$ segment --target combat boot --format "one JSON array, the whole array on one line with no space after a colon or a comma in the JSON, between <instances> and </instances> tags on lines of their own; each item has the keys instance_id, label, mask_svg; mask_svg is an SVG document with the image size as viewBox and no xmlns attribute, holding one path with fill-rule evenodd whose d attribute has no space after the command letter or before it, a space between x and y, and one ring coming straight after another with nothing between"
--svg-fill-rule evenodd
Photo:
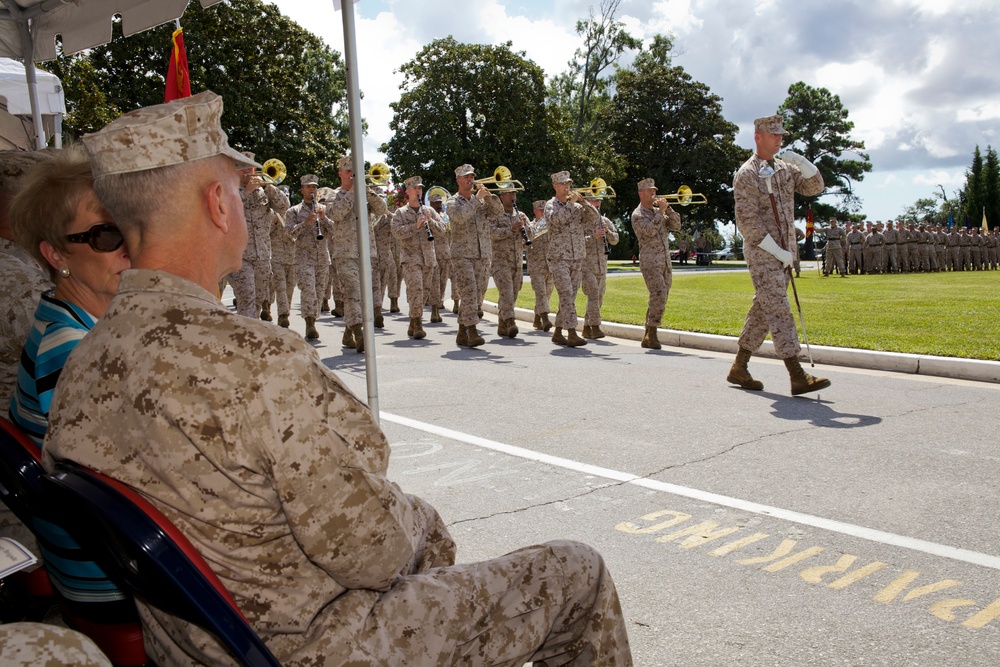
<instances>
[{"instance_id":1,"label":"combat boot","mask_svg":"<svg viewBox=\"0 0 1000 667\"><path fill-rule=\"evenodd\" d=\"M422 326L422 322L421 318L411 318L412 337L419 340L424 338L427 335Z\"/></svg>"},{"instance_id":2,"label":"combat boot","mask_svg":"<svg viewBox=\"0 0 1000 667\"><path fill-rule=\"evenodd\" d=\"M330 312L329 300L325 299L324 299L321 304L320 311L322 313L326 312Z\"/></svg>"},{"instance_id":3,"label":"combat boot","mask_svg":"<svg viewBox=\"0 0 1000 667\"><path fill-rule=\"evenodd\" d=\"M763 385L760 381L753 379L748 370L748 363L752 353L740 346L735 360L727 376L727 381L748 390L759 391L763 389Z\"/></svg>"},{"instance_id":4,"label":"combat boot","mask_svg":"<svg viewBox=\"0 0 1000 667\"><path fill-rule=\"evenodd\" d=\"M270 304L263 304L260 315L260 320L271 322L272 320L272 316L270 312Z\"/></svg>"},{"instance_id":5,"label":"combat boot","mask_svg":"<svg viewBox=\"0 0 1000 667\"><path fill-rule=\"evenodd\" d=\"M661 349L661 345L658 339L658 334L657 327L653 326L654 327L647 326L645 329L645 333L641 343L641 347L649 349L657 350Z\"/></svg>"},{"instance_id":6,"label":"combat boot","mask_svg":"<svg viewBox=\"0 0 1000 667\"><path fill-rule=\"evenodd\" d=\"M314 340L319 338L318 332L315 326L316 317L306 316L305 319L306 326L305 333L305 338L308 340Z\"/></svg>"},{"instance_id":7,"label":"combat boot","mask_svg":"<svg viewBox=\"0 0 1000 667\"><path fill-rule=\"evenodd\" d=\"M354 336L353 327L349 327L345 326L344 332L342 340L342 347L350 347L352 348L356 346L356 342Z\"/></svg>"},{"instance_id":8,"label":"combat boot","mask_svg":"<svg viewBox=\"0 0 1000 667\"><path fill-rule=\"evenodd\" d=\"M568 342L565 336L564 336L560 327L556 327L552 336L552 342L558 345L567 346Z\"/></svg>"},{"instance_id":9,"label":"combat boot","mask_svg":"<svg viewBox=\"0 0 1000 667\"><path fill-rule=\"evenodd\" d=\"M485 343L485 339L479 334L475 325L467 327L468 347L477 347Z\"/></svg>"},{"instance_id":10,"label":"combat boot","mask_svg":"<svg viewBox=\"0 0 1000 667\"><path fill-rule=\"evenodd\" d=\"M284 328L288 328L290 325L289 319L287 313L282 313L278 315L278 326Z\"/></svg>"},{"instance_id":11,"label":"combat boot","mask_svg":"<svg viewBox=\"0 0 1000 667\"><path fill-rule=\"evenodd\" d=\"M817 378L805 372L802 368L797 357L793 357L783 360L789 373L791 382L791 391L792 395L800 395L806 393L823 389L829 387L832 383L826 378Z\"/></svg>"},{"instance_id":12,"label":"combat boot","mask_svg":"<svg viewBox=\"0 0 1000 667\"><path fill-rule=\"evenodd\" d=\"M516 321L513 317L507 319L507 333L508 337L512 339L516 337L519 332L519 330L516 325Z\"/></svg>"},{"instance_id":13,"label":"combat boot","mask_svg":"<svg viewBox=\"0 0 1000 667\"><path fill-rule=\"evenodd\" d=\"M365 349L363 327L362 329L362 324L357 324L351 327L355 343L355 348L358 353L364 353Z\"/></svg>"},{"instance_id":14,"label":"combat boot","mask_svg":"<svg viewBox=\"0 0 1000 667\"><path fill-rule=\"evenodd\" d=\"M585 339L593 339L594 337L591 325L584 325L582 332L582 337Z\"/></svg>"},{"instance_id":15,"label":"combat boot","mask_svg":"<svg viewBox=\"0 0 1000 667\"><path fill-rule=\"evenodd\" d=\"M599 325L595 325L591 327L592 335L594 339L601 339L607 336L601 329Z\"/></svg>"},{"instance_id":16,"label":"combat boot","mask_svg":"<svg viewBox=\"0 0 1000 667\"><path fill-rule=\"evenodd\" d=\"M398 305L398 297L394 298L390 296L390 313L397 313L401 311Z\"/></svg>"},{"instance_id":17,"label":"combat boot","mask_svg":"<svg viewBox=\"0 0 1000 667\"><path fill-rule=\"evenodd\" d=\"M380 329L384 328L384 317L380 306L375 306L374 310L373 323L374 327Z\"/></svg>"},{"instance_id":18,"label":"combat boot","mask_svg":"<svg viewBox=\"0 0 1000 667\"><path fill-rule=\"evenodd\" d=\"M567 346L574 347L583 346L587 344L587 341L579 336L574 328L570 328L568 331L567 342Z\"/></svg>"},{"instance_id":19,"label":"combat boot","mask_svg":"<svg viewBox=\"0 0 1000 667\"><path fill-rule=\"evenodd\" d=\"M552 323L549 319L549 313L544 311L541 315L542 329L544 332L548 332L552 327Z\"/></svg>"},{"instance_id":20,"label":"combat boot","mask_svg":"<svg viewBox=\"0 0 1000 667\"><path fill-rule=\"evenodd\" d=\"M334 317L343 317L344 313L343 310L338 303L335 302L333 307L331 310L331 315Z\"/></svg>"},{"instance_id":21,"label":"combat boot","mask_svg":"<svg viewBox=\"0 0 1000 667\"><path fill-rule=\"evenodd\" d=\"M543 330L543 326L541 320L541 316L539 313L535 313L534 318L533 325L534 329L539 330Z\"/></svg>"},{"instance_id":22,"label":"combat boot","mask_svg":"<svg viewBox=\"0 0 1000 667\"><path fill-rule=\"evenodd\" d=\"M414 318L410 317L408 326L407 330L407 333L408 337L413 337L414 333Z\"/></svg>"},{"instance_id":23,"label":"combat boot","mask_svg":"<svg viewBox=\"0 0 1000 667\"><path fill-rule=\"evenodd\" d=\"M499 336L504 337L508 336L508 324L506 319L498 319L498 328L497 332Z\"/></svg>"},{"instance_id":24,"label":"combat boot","mask_svg":"<svg viewBox=\"0 0 1000 667\"><path fill-rule=\"evenodd\" d=\"M477 314L480 319L483 317L484 313L484 312L480 307L477 311Z\"/></svg>"},{"instance_id":25,"label":"combat boot","mask_svg":"<svg viewBox=\"0 0 1000 667\"><path fill-rule=\"evenodd\" d=\"M432 306L431 310L430 323L439 323L444 322L440 314L440 306Z\"/></svg>"},{"instance_id":26,"label":"combat boot","mask_svg":"<svg viewBox=\"0 0 1000 667\"><path fill-rule=\"evenodd\" d=\"M467 331L467 326L459 324L459 328L456 340L456 344L459 346L469 346Z\"/></svg>"},{"instance_id":27,"label":"combat boot","mask_svg":"<svg viewBox=\"0 0 1000 667\"><path fill-rule=\"evenodd\" d=\"M459 310L460 300L456 298L453 298L453 306L452 313L454 314L458 314Z\"/></svg>"}]
</instances>

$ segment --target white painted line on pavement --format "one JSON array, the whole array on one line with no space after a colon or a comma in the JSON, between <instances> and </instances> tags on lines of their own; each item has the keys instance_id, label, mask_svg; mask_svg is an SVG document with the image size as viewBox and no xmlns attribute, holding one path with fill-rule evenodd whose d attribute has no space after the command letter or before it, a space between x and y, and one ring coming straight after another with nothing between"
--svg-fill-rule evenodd
<instances>
[{"instance_id":1,"label":"white painted line on pavement","mask_svg":"<svg viewBox=\"0 0 1000 667\"><path fill-rule=\"evenodd\" d=\"M381 412L381 418L390 422L475 446L542 463L641 487L779 519L889 545L1000 570L1000 557L958 548L833 520L677 485L644 478L629 473L587 464L510 445L397 415Z\"/></svg>"}]
</instances>

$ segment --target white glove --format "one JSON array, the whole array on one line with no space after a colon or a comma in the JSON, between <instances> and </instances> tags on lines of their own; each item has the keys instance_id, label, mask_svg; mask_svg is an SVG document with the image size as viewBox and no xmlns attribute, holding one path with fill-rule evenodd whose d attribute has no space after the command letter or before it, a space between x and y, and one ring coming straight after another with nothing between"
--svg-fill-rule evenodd
<instances>
[{"instance_id":1,"label":"white glove","mask_svg":"<svg viewBox=\"0 0 1000 667\"><path fill-rule=\"evenodd\" d=\"M793 257L792 253L780 247L770 234L767 234L761 242L758 247L772 255L786 268L791 266Z\"/></svg>"},{"instance_id":2,"label":"white glove","mask_svg":"<svg viewBox=\"0 0 1000 667\"><path fill-rule=\"evenodd\" d=\"M804 157L790 150L785 152L779 157L784 161L798 167L804 178L812 178L819 171L816 167Z\"/></svg>"}]
</instances>

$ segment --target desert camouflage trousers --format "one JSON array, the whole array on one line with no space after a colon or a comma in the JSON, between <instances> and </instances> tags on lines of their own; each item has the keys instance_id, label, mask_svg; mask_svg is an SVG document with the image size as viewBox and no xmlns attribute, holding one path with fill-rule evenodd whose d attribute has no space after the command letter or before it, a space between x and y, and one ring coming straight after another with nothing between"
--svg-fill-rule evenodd
<instances>
[{"instance_id":1,"label":"desert camouflage trousers","mask_svg":"<svg viewBox=\"0 0 1000 667\"><path fill-rule=\"evenodd\" d=\"M580 289L583 271L583 260L577 260L549 259L548 264L558 298L558 308L555 323L556 327L567 329L577 329L578 319L575 303L576 296Z\"/></svg>"},{"instance_id":2,"label":"desert camouflage trousers","mask_svg":"<svg viewBox=\"0 0 1000 667\"><path fill-rule=\"evenodd\" d=\"M303 262L297 262L296 267L297 282L300 292L300 308L302 317L317 317L319 313L319 296L324 293L329 275L329 265L325 260L317 263Z\"/></svg>"},{"instance_id":3,"label":"desert camouflage trousers","mask_svg":"<svg viewBox=\"0 0 1000 667\"><path fill-rule=\"evenodd\" d=\"M451 294L452 300L458 299L458 295L452 275L452 260L448 259L443 260L438 257L437 265L434 269L433 275L438 287L439 300L437 305L443 308L444 296L449 279L451 280L452 290Z\"/></svg>"},{"instance_id":4,"label":"desert camouflage trousers","mask_svg":"<svg viewBox=\"0 0 1000 667\"><path fill-rule=\"evenodd\" d=\"M516 317L514 310L517 296L523 284L523 273L519 262L509 261L499 262L495 255L493 263L493 279L499 293L498 300L498 318L504 320Z\"/></svg>"},{"instance_id":5,"label":"desert camouflage trousers","mask_svg":"<svg viewBox=\"0 0 1000 667\"><path fill-rule=\"evenodd\" d=\"M587 298L587 303L584 324L587 326L599 326L602 322L600 312L606 288L606 274L585 271L583 275L582 286L583 291Z\"/></svg>"},{"instance_id":6,"label":"desert camouflage trousers","mask_svg":"<svg viewBox=\"0 0 1000 667\"><path fill-rule=\"evenodd\" d=\"M424 304L428 301L432 304L440 304L439 284L434 280L434 267L407 262L402 264L404 277L409 315L410 319L422 319Z\"/></svg>"},{"instance_id":7,"label":"desert camouflage trousers","mask_svg":"<svg viewBox=\"0 0 1000 667\"><path fill-rule=\"evenodd\" d=\"M377 263L380 288L374 301L376 306L381 306L387 291L388 295L391 299L398 299L400 291L396 273L397 267L395 260L390 254L384 256L380 253L377 260L372 260Z\"/></svg>"},{"instance_id":8,"label":"desert camouflage trousers","mask_svg":"<svg viewBox=\"0 0 1000 667\"><path fill-rule=\"evenodd\" d=\"M476 326L480 320L478 312L489 278L490 261L485 259L456 258L452 257L454 287L457 286L460 302L458 321L462 326Z\"/></svg>"},{"instance_id":9,"label":"desert camouflage trousers","mask_svg":"<svg viewBox=\"0 0 1000 667\"><path fill-rule=\"evenodd\" d=\"M538 314L550 312L550 302L552 293L554 289L554 284L551 273L548 268L548 264L544 257L536 259L529 256L528 265L528 269L532 287L535 295L534 313Z\"/></svg>"},{"instance_id":10,"label":"desert camouflage trousers","mask_svg":"<svg viewBox=\"0 0 1000 667\"><path fill-rule=\"evenodd\" d=\"M241 268L227 277L233 288L237 304L237 313L248 317L257 318L263 305L267 302L267 297L270 293L271 268L269 260L243 260Z\"/></svg>"},{"instance_id":11,"label":"desert camouflage trousers","mask_svg":"<svg viewBox=\"0 0 1000 667\"><path fill-rule=\"evenodd\" d=\"M758 350L770 331L777 356L782 359L797 357L801 348L798 339L797 332L787 295L787 289L790 278L788 272L783 270L776 260L763 259L749 264L751 278L755 291L753 301L738 341L740 347L752 353Z\"/></svg>"},{"instance_id":12,"label":"desert camouflage trousers","mask_svg":"<svg viewBox=\"0 0 1000 667\"><path fill-rule=\"evenodd\" d=\"M296 283L295 270L294 265L290 264L272 262L271 266L272 276L272 285L270 302L275 300L277 308L277 313L286 315L290 313L290 304Z\"/></svg>"},{"instance_id":13,"label":"desert camouflage trousers","mask_svg":"<svg viewBox=\"0 0 1000 667\"><path fill-rule=\"evenodd\" d=\"M672 273L671 262L669 258L658 257L651 260L640 256L640 269L649 294L645 323L645 327L660 327L670 289L672 285Z\"/></svg>"}]
</instances>

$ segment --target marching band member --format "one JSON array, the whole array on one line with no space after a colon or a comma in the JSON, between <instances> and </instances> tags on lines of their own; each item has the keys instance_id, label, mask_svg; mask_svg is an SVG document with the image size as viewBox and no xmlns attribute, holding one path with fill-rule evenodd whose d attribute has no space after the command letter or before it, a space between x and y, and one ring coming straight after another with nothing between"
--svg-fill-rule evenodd
<instances>
[{"instance_id":1,"label":"marching band member","mask_svg":"<svg viewBox=\"0 0 1000 667\"><path fill-rule=\"evenodd\" d=\"M514 313L515 301L523 283L522 260L522 253L529 223L527 216L516 209L516 198L517 194L512 185L504 190L504 183L499 183L499 196L503 208L502 212L491 219L492 251L492 275L499 293L498 304L498 336L514 338L519 331L516 325Z\"/></svg>"},{"instance_id":2,"label":"marching band member","mask_svg":"<svg viewBox=\"0 0 1000 667\"><path fill-rule=\"evenodd\" d=\"M446 207L451 226L453 276L459 291L459 330L456 340L458 346L477 347L485 342L476 329L481 315L481 301L490 275L491 244L488 220L502 209L499 198L489 192L483 184L475 184L475 170L470 164L463 164L455 169L458 192L449 198ZM473 185L478 185L477 191L473 195Z\"/></svg>"},{"instance_id":3,"label":"marching band member","mask_svg":"<svg viewBox=\"0 0 1000 667\"><path fill-rule=\"evenodd\" d=\"M552 340L555 344L573 347L585 345L587 341L577 335L576 328L578 322L575 304L576 295L581 287L584 260L586 255L585 238L590 230L595 229L600 219L600 214L594 207L585 201L579 192L572 190L572 182L568 171L561 171L550 175L556 195L546 202L545 217L548 222L550 239L547 251L547 260L558 296L559 303ZM568 329L568 335L563 336L563 329Z\"/></svg>"},{"instance_id":4,"label":"marching band member","mask_svg":"<svg viewBox=\"0 0 1000 667\"><path fill-rule=\"evenodd\" d=\"M613 223L606 217L602 215L599 224L586 239L586 256L583 275L582 288L587 298L587 304L583 332L584 339L599 339L605 337L600 327L602 321L600 311L606 289L607 259L606 251L610 245L618 245L619 235ZM602 199L595 197L586 200L600 212Z\"/></svg>"},{"instance_id":5,"label":"marching band member","mask_svg":"<svg viewBox=\"0 0 1000 667\"><path fill-rule=\"evenodd\" d=\"M653 178L645 178L637 184L640 203L632 213L631 220L640 248L640 267L649 295L645 321L645 332L640 346L650 349L662 349L658 337L657 330L662 320L672 281L672 270L669 243L669 232L680 230L680 217L669 205L665 199L656 200L657 189Z\"/></svg>"},{"instance_id":6,"label":"marching band member","mask_svg":"<svg viewBox=\"0 0 1000 667\"><path fill-rule=\"evenodd\" d=\"M443 299L447 283L452 276L450 225L448 223L447 215L444 210L444 195L436 192L429 196L430 207L441 217L446 229L445 233L434 235L434 243L437 266L434 270L434 279L438 286L438 301L436 310L432 308L431 323L439 323L443 321L440 314L444 307ZM452 300L457 302L458 296L454 281L452 278Z\"/></svg>"},{"instance_id":7,"label":"marching band member","mask_svg":"<svg viewBox=\"0 0 1000 667\"><path fill-rule=\"evenodd\" d=\"M552 275L549 270L546 257L549 239L547 232L538 235L538 229L541 223L547 224L544 218L546 200L538 200L533 203L533 212L535 217L532 243L527 250L527 256L528 270L533 291L535 295L534 316L534 329L546 332L550 330L552 326L549 316L549 305L554 286Z\"/></svg>"},{"instance_id":8,"label":"marching band member","mask_svg":"<svg viewBox=\"0 0 1000 667\"><path fill-rule=\"evenodd\" d=\"M408 336L418 339L424 338L426 334L422 326L423 305L428 298L433 305L439 303L438 283L433 280L433 272L436 264L434 239L445 232L445 224L433 209L421 204L423 187L421 177L413 176L404 181L407 200L405 205L397 209L392 219L392 234L401 241L401 264L403 268L410 322L407 332ZM438 306L434 305L432 313L439 317Z\"/></svg>"},{"instance_id":9,"label":"marching band member","mask_svg":"<svg viewBox=\"0 0 1000 667\"><path fill-rule=\"evenodd\" d=\"M326 284L329 262L329 253L324 237L332 232L332 224L326 215L325 207L316 203L316 194L318 187L318 177L313 174L306 174L300 178L303 201L287 210L285 216L285 228L295 241L295 260L297 281L300 292L300 310L306 324L305 337L309 340L316 340L319 336L315 324L319 311L319 298Z\"/></svg>"},{"instance_id":10,"label":"marching band member","mask_svg":"<svg viewBox=\"0 0 1000 667\"><path fill-rule=\"evenodd\" d=\"M289 207L289 201L277 187L262 180L253 167L240 170L240 192L248 229L248 240L240 270L230 276L230 280L233 285L239 314L268 321L273 320L270 313L271 251L270 234L274 213L283 216ZM253 152L243 152L250 161L254 161Z\"/></svg>"},{"instance_id":11,"label":"marching band member","mask_svg":"<svg viewBox=\"0 0 1000 667\"><path fill-rule=\"evenodd\" d=\"M343 347L354 347L358 353L364 352L360 292L360 272L357 227L354 194L354 175L351 156L344 156L338 160L338 174L342 184L333 193L329 206L329 214L333 222L333 259L343 294L345 326L345 331L342 343ZM368 212L378 217L387 213L387 206L384 200L369 188L366 193ZM374 234L371 228L371 215L369 215L369 250L372 258L377 256ZM377 318L381 315L381 305L375 304Z\"/></svg>"}]
</instances>

